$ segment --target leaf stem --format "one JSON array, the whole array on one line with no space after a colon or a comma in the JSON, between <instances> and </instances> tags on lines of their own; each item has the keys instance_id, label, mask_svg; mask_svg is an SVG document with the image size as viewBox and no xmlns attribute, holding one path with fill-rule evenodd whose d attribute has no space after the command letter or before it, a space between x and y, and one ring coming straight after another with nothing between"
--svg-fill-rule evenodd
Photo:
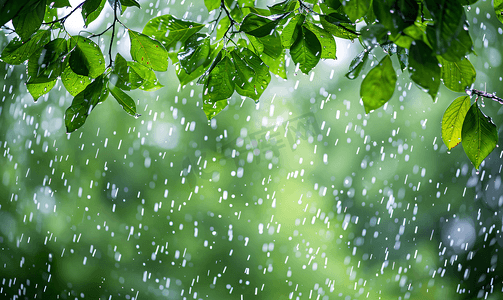
<instances>
[{"instance_id":1,"label":"leaf stem","mask_svg":"<svg viewBox=\"0 0 503 300\"><path fill-rule=\"evenodd\" d=\"M52 25L59 22L62 23L64 23L68 17L69 17L76 11L80 8L82 7L85 2L84 0L83 2L78 5L68 14L65 16L59 19L49 22L44 22L41 24L46 25Z\"/></svg>"},{"instance_id":2,"label":"leaf stem","mask_svg":"<svg viewBox=\"0 0 503 300\"><path fill-rule=\"evenodd\" d=\"M498 97L494 94L492 94L475 89L466 89L465 92L470 96L474 94L475 95L491 99L500 103L501 104L503 104L503 98Z\"/></svg>"},{"instance_id":3,"label":"leaf stem","mask_svg":"<svg viewBox=\"0 0 503 300\"><path fill-rule=\"evenodd\" d=\"M117 13L118 1L120 0L115 0L114 5L114 20L111 26L112 28L112 34L110 42L109 51L109 57L110 61L108 67L111 67L113 62L112 55L112 49L115 33L115 25L118 20Z\"/></svg>"},{"instance_id":4,"label":"leaf stem","mask_svg":"<svg viewBox=\"0 0 503 300\"><path fill-rule=\"evenodd\" d=\"M237 22L232 18L230 13L226 6L225 5L225 1L223 0L221 0L221 11L224 10L226 14L230 21L230 24L228 28L225 32L224 34L224 38L227 38L228 40L232 40L232 38L227 37L227 35L230 30ZM224 44L225 46L225 41Z\"/></svg>"}]
</instances>

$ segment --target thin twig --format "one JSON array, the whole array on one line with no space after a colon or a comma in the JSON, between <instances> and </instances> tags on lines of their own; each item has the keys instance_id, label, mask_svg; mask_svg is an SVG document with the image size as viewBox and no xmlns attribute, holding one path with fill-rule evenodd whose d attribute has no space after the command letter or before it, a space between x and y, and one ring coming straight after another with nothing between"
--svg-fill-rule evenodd
<instances>
[{"instance_id":1,"label":"thin twig","mask_svg":"<svg viewBox=\"0 0 503 300\"><path fill-rule=\"evenodd\" d=\"M50 22L45 22L41 24L46 25L51 25L60 22L60 23L64 23L68 17L69 17L77 10L82 7L85 2L84 0L82 3L81 3L76 7L67 15L61 18Z\"/></svg>"},{"instance_id":2,"label":"thin twig","mask_svg":"<svg viewBox=\"0 0 503 300\"><path fill-rule=\"evenodd\" d=\"M471 96L473 94L490 99L491 99L500 103L501 104L503 104L503 98L497 97L496 95L485 92L475 89L466 89L465 92L469 95Z\"/></svg>"},{"instance_id":3,"label":"thin twig","mask_svg":"<svg viewBox=\"0 0 503 300\"><path fill-rule=\"evenodd\" d=\"M108 67L111 67L113 62L112 55L112 49L115 33L115 25L118 19L117 17L117 13L118 1L120 0L115 0L114 5L114 20L111 26L112 26L112 34L109 49L109 57L110 61Z\"/></svg>"}]
</instances>

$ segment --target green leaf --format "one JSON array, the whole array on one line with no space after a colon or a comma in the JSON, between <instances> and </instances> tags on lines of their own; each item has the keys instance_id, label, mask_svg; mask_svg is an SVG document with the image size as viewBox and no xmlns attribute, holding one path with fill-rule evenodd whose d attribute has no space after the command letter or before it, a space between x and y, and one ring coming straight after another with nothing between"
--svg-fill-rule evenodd
<instances>
[{"instance_id":1,"label":"green leaf","mask_svg":"<svg viewBox=\"0 0 503 300\"><path fill-rule=\"evenodd\" d=\"M493 2L495 12L497 17L499 21L503 23L503 0L494 0L494 4Z\"/></svg>"},{"instance_id":2,"label":"green leaf","mask_svg":"<svg viewBox=\"0 0 503 300\"><path fill-rule=\"evenodd\" d=\"M107 0L86 0L82 7L82 16L84 20L85 26L87 26L92 22L99 16L105 5L106 1Z\"/></svg>"},{"instance_id":3,"label":"green leaf","mask_svg":"<svg viewBox=\"0 0 503 300\"><path fill-rule=\"evenodd\" d=\"M476 101L471 107L466 114L463 124L461 136L463 148L466 154L474 166L478 169L483 160L494 150L498 141L498 137L497 128L490 118L483 114Z\"/></svg>"},{"instance_id":4,"label":"green leaf","mask_svg":"<svg viewBox=\"0 0 503 300\"><path fill-rule=\"evenodd\" d=\"M449 106L444 113L442 120L442 124L441 128L442 132L442 140L449 150L453 148L461 142L463 122L467 113L470 108L470 96L462 96L455 99Z\"/></svg>"},{"instance_id":5,"label":"green leaf","mask_svg":"<svg viewBox=\"0 0 503 300\"><path fill-rule=\"evenodd\" d=\"M220 7L221 3L221 1L219 0L204 0L204 3L208 11L209 12Z\"/></svg>"},{"instance_id":6,"label":"green leaf","mask_svg":"<svg viewBox=\"0 0 503 300\"><path fill-rule=\"evenodd\" d=\"M168 58L168 53L164 47L159 41L155 40L144 34L129 30L129 35L131 43L131 55L134 60L156 71L166 71L169 63Z\"/></svg>"},{"instance_id":7,"label":"green leaf","mask_svg":"<svg viewBox=\"0 0 503 300\"><path fill-rule=\"evenodd\" d=\"M281 38L279 34L276 30L272 30L274 31L269 35L257 39L263 44L263 50L262 52L273 58L277 58L283 53L283 49L284 49L281 42Z\"/></svg>"},{"instance_id":8,"label":"green leaf","mask_svg":"<svg viewBox=\"0 0 503 300\"><path fill-rule=\"evenodd\" d=\"M18 15L14 18L12 20L13 25L16 32L20 37L22 41L27 41L33 33L37 31L40 27L43 21L45 12L46 4L46 0L42 0L35 3L33 7L26 8Z\"/></svg>"},{"instance_id":9,"label":"green leaf","mask_svg":"<svg viewBox=\"0 0 503 300\"><path fill-rule=\"evenodd\" d=\"M397 79L396 73L393 68L390 56L386 55L377 66L370 70L362 82L360 90L360 96L364 104L365 110L367 114L371 111L380 107L390 100L394 92Z\"/></svg>"},{"instance_id":10,"label":"green leaf","mask_svg":"<svg viewBox=\"0 0 503 300\"><path fill-rule=\"evenodd\" d=\"M356 26L345 16L338 13L331 13L328 15L324 15L320 16L320 21L323 28L335 36L341 38L348 39L352 40L358 37L356 30Z\"/></svg>"},{"instance_id":11,"label":"green leaf","mask_svg":"<svg viewBox=\"0 0 503 300\"><path fill-rule=\"evenodd\" d=\"M152 19L146 24L142 33L161 42L168 51L171 51L180 41L180 46L191 36L202 29L204 25L198 23L180 20L170 15L164 15Z\"/></svg>"},{"instance_id":12,"label":"green leaf","mask_svg":"<svg viewBox=\"0 0 503 300\"><path fill-rule=\"evenodd\" d=\"M189 74L205 63L210 53L210 42L209 37L205 34L196 33L192 36L186 40L184 50L178 53L178 57L181 67Z\"/></svg>"},{"instance_id":13,"label":"green leaf","mask_svg":"<svg viewBox=\"0 0 503 300\"><path fill-rule=\"evenodd\" d=\"M134 101L131 97L118 87L115 86L110 89L110 92L117 101L122 108L130 115L136 118L140 116L136 111L136 105Z\"/></svg>"},{"instance_id":14,"label":"green leaf","mask_svg":"<svg viewBox=\"0 0 503 300\"><path fill-rule=\"evenodd\" d=\"M303 26L297 38L290 48L290 54L295 64L299 64L301 69L303 73L307 74L313 68L317 65L320 59L322 49L320 43L317 38L315 34L305 27Z\"/></svg>"},{"instance_id":15,"label":"green leaf","mask_svg":"<svg viewBox=\"0 0 503 300\"><path fill-rule=\"evenodd\" d=\"M286 68L286 61L285 59L286 51L287 50L283 49L282 54L275 58L272 57L264 53L260 55L261 60L268 66L270 71L274 74L279 76L284 79L287 79Z\"/></svg>"},{"instance_id":16,"label":"green leaf","mask_svg":"<svg viewBox=\"0 0 503 300\"><path fill-rule=\"evenodd\" d=\"M360 39L364 47L369 50L384 44L388 42L388 30L381 24L374 24L376 25L367 26L360 30L361 34Z\"/></svg>"},{"instance_id":17,"label":"green leaf","mask_svg":"<svg viewBox=\"0 0 503 300\"><path fill-rule=\"evenodd\" d=\"M125 7L129 7L136 6L138 8L140 8L140 4L137 1L133 0L120 0L120 3L123 4L121 5Z\"/></svg>"},{"instance_id":18,"label":"green leaf","mask_svg":"<svg viewBox=\"0 0 503 300\"><path fill-rule=\"evenodd\" d=\"M210 53L203 65L199 67L191 73L187 74L185 70L181 67L179 62L173 61L175 68L177 76L180 82L180 85L183 86L196 79L200 77L206 76L206 71L214 61L218 54L219 54L222 47L222 43L218 43L216 44L210 45ZM201 79L201 83L205 80L203 79L205 78Z\"/></svg>"},{"instance_id":19,"label":"green leaf","mask_svg":"<svg viewBox=\"0 0 503 300\"><path fill-rule=\"evenodd\" d=\"M213 103L207 103L203 104L203 111L204 111L206 115L208 120L210 120L223 110L228 104L228 100L220 100L222 101L217 101Z\"/></svg>"},{"instance_id":20,"label":"green leaf","mask_svg":"<svg viewBox=\"0 0 503 300\"><path fill-rule=\"evenodd\" d=\"M234 50L230 53L232 58L232 62L235 68L235 76L233 79L236 90L240 95L245 96L257 101L270 82L271 78L269 71L269 67L254 53L250 49L242 48L238 50Z\"/></svg>"},{"instance_id":21,"label":"green leaf","mask_svg":"<svg viewBox=\"0 0 503 300\"><path fill-rule=\"evenodd\" d=\"M64 59L68 53L67 40L62 38L58 38L51 41L42 48L39 48L30 58L28 64L28 83L42 83L51 81L58 78L66 67L66 60Z\"/></svg>"},{"instance_id":22,"label":"green leaf","mask_svg":"<svg viewBox=\"0 0 503 300\"><path fill-rule=\"evenodd\" d=\"M159 89L164 86L159 83L157 78L153 70L148 68L141 64L136 62L127 62L129 69L129 80L131 84L131 89L139 88L145 91L154 91Z\"/></svg>"},{"instance_id":23,"label":"green leaf","mask_svg":"<svg viewBox=\"0 0 503 300\"><path fill-rule=\"evenodd\" d=\"M75 73L74 73L70 67L67 67L63 72L61 75L61 79L64 86L70 95L75 96L85 89L91 82L90 78L86 76L82 76Z\"/></svg>"},{"instance_id":24,"label":"green leaf","mask_svg":"<svg viewBox=\"0 0 503 300\"><path fill-rule=\"evenodd\" d=\"M115 58L112 72L110 78L110 84L124 90L129 90L133 89L132 84L130 80L130 69L126 61L123 56L117 53Z\"/></svg>"},{"instance_id":25,"label":"green leaf","mask_svg":"<svg viewBox=\"0 0 503 300\"><path fill-rule=\"evenodd\" d=\"M368 59L369 52L365 50L364 50L355 57L351 62L349 67L349 71L344 75L349 79L354 79L358 77Z\"/></svg>"},{"instance_id":26,"label":"green leaf","mask_svg":"<svg viewBox=\"0 0 503 300\"><path fill-rule=\"evenodd\" d=\"M27 60L32 54L45 45L50 41L50 31L46 30L38 32L32 36L29 40L23 43L20 39L16 37L12 39L9 43L3 50L0 56L0 60L4 61L6 63L11 65L15 65L20 64Z\"/></svg>"},{"instance_id":27,"label":"green leaf","mask_svg":"<svg viewBox=\"0 0 503 300\"><path fill-rule=\"evenodd\" d=\"M75 96L70 107L65 112L65 123L68 133L72 132L81 127L85 122L88 116L95 107L106 99L108 95L108 90L106 86L107 79L103 74L97 78L82 91Z\"/></svg>"},{"instance_id":28,"label":"green leaf","mask_svg":"<svg viewBox=\"0 0 503 300\"><path fill-rule=\"evenodd\" d=\"M441 69L441 77L444 84L447 88L455 92L464 92L466 88L471 86L474 82L476 77L476 73L475 69L468 59L464 59L460 61L456 62L452 62L442 59L441 58L440 62L442 66Z\"/></svg>"},{"instance_id":29,"label":"green leaf","mask_svg":"<svg viewBox=\"0 0 503 300\"><path fill-rule=\"evenodd\" d=\"M217 32L216 37L217 41L218 40L222 39L229 28L230 26L230 19L226 16L227 17L223 17L218 23L216 31Z\"/></svg>"},{"instance_id":30,"label":"green leaf","mask_svg":"<svg viewBox=\"0 0 503 300\"><path fill-rule=\"evenodd\" d=\"M307 22L303 25L315 34L322 47L321 58L324 59L336 59L336 45L335 40L331 33L325 30L310 22Z\"/></svg>"},{"instance_id":31,"label":"green leaf","mask_svg":"<svg viewBox=\"0 0 503 300\"><path fill-rule=\"evenodd\" d=\"M225 100L231 97L234 92L234 84L232 80L235 74L235 70L233 65L229 57L225 57L219 61L209 73L203 87L203 104L212 104L216 102L221 100Z\"/></svg>"},{"instance_id":32,"label":"green leaf","mask_svg":"<svg viewBox=\"0 0 503 300\"><path fill-rule=\"evenodd\" d=\"M408 61L409 53L408 55L409 50L405 48L399 47L398 48L397 53L399 60L400 67L402 71L405 71L408 65Z\"/></svg>"},{"instance_id":33,"label":"green leaf","mask_svg":"<svg viewBox=\"0 0 503 300\"><path fill-rule=\"evenodd\" d=\"M283 47L288 48L295 42L298 36L301 31L301 26L304 22L306 17L302 14L297 14L289 20L285 27L283 29L281 33L281 39Z\"/></svg>"},{"instance_id":34,"label":"green leaf","mask_svg":"<svg viewBox=\"0 0 503 300\"><path fill-rule=\"evenodd\" d=\"M34 101L37 101L39 97L40 97L45 94L49 93L49 92L55 85L57 81L58 80L53 80L53 81L42 83L28 83L27 85L27 89L34 99Z\"/></svg>"},{"instance_id":35,"label":"green leaf","mask_svg":"<svg viewBox=\"0 0 503 300\"><path fill-rule=\"evenodd\" d=\"M70 0L54 0L50 2L54 3L53 4L52 7L57 8L70 7L71 5L69 1Z\"/></svg>"},{"instance_id":36,"label":"green leaf","mask_svg":"<svg viewBox=\"0 0 503 300\"><path fill-rule=\"evenodd\" d=\"M253 13L264 16L269 16L271 15L271 11L267 9L260 8L252 6L244 6L242 10L244 15L246 15L250 13Z\"/></svg>"},{"instance_id":37,"label":"green leaf","mask_svg":"<svg viewBox=\"0 0 503 300\"><path fill-rule=\"evenodd\" d=\"M417 41L411 45L409 52L409 64L408 68L410 77L421 89L429 94L434 101L440 85L441 70L437 58L435 57L431 48L422 41Z\"/></svg>"},{"instance_id":38,"label":"green leaf","mask_svg":"<svg viewBox=\"0 0 503 300\"><path fill-rule=\"evenodd\" d=\"M360 19L364 16L365 16L371 5L371 0L342 0L342 4L344 7L344 11L350 19L354 22Z\"/></svg>"},{"instance_id":39,"label":"green leaf","mask_svg":"<svg viewBox=\"0 0 503 300\"><path fill-rule=\"evenodd\" d=\"M436 55L442 55L448 52L444 58L450 60L460 60L467 54L472 51L472 42L467 29L466 15L462 6L457 0L425 0L425 3L434 20L434 24L428 26L426 32L428 40L432 47Z\"/></svg>"},{"instance_id":40,"label":"green leaf","mask_svg":"<svg viewBox=\"0 0 503 300\"><path fill-rule=\"evenodd\" d=\"M240 27L241 31L256 37L263 37L271 34L278 24L280 20L287 16L285 15L287 14L268 16L263 16L252 13L246 15Z\"/></svg>"},{"instance_id":41,"label":"green leaf","mask_svg":"<svg viewBox=\"0 0 503 300\"><path fill-rule=\"evenodd\" d=\"M0 26L2 26L9 21L14 18L18 15L25 13L35 5L42 0L28 0L8 1L2 0L4 1L0 1Z\"/></svg>"},{"instance_id":42,"label":"green leaf","mask_svg":"<svg viewBox=\"0 0 503 300\"><path fill-rule=\"evenodd\" d=\"M280 14L293 11L295 8L297 4L297 0L287 0L280 2L268 7L272 15L273 14Z\"/></svg>"},{"instance_id":43,"label":"green leaf","mask_svg":"<svg viewBox=\"0 0 503 300\"><path fill-rule=\"evenodd\" d=\"M102 74L105 70L105 59L98 45L97 45L91 40L82 36L72 36L70 39L70 49L73 49L70 55L69 64L72 69L76 74L84 76L88 76L92 78L96 78Z\"/></svg>"}]
</instances>

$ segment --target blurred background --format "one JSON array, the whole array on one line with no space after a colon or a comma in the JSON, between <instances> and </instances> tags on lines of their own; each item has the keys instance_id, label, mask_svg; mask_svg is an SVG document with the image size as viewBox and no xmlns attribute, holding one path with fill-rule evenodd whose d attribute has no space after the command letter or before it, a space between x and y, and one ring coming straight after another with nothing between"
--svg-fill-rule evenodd
<instances>
[{"instance_id":1,"label":"blurred background","mask_svg":"<svg viewBox=\"0 0 503 300\"><path fill-rule=\"evenodd\" d=\"M408 73L398 72L397 89L388 104L366 116L358 95L361 78L351 81L344 77L352 58L363 49L357 41L337 40L337 61L323 61L309 76L295 71L292 61L287 64L287 80L274 77L259 103L233 95L228 107L209 123L202 109L202 86L195 84L180 87L173 67L157 76L165 87L153 93L137 91L131 93L142 116L136 120L126 114L111 96L94 110L81 130L67 135L62 115L73 99L59 82L49 94L34 102L25 87L25 67L0 64L0 296L6 299L441 299L500 299L503 290L502 249L503 188L501 184L502 152L498 146L478 171L471 165L460 144L449 153L441 140L440 126L444 109L459 95L442 87L435 103L408 80ZM467 10L476 49L470 59L478 71L475 88L502 95L501 37L503 30L489 1L480 1ZM201 22L215 18L215 13L209 15L202 1L146 1L140 1L142 9L127 9L122 19L131 29L140 30L158 12ZM502 106L487 99L483 110L499 126L503 123ZM108 6L102 16L86 30L96 32L106 28L112 13ZM129 40L122 29L116 50L129 59ZM68 29L73 34L79 33L79 14ZM6 46L11 36L0 35L0 49ZM376 52L372 62L377 63L384 53ZM258 1L261 8L275 1ZM105 50L109 36L99 42Z\"/></svg>"}]
</instances>

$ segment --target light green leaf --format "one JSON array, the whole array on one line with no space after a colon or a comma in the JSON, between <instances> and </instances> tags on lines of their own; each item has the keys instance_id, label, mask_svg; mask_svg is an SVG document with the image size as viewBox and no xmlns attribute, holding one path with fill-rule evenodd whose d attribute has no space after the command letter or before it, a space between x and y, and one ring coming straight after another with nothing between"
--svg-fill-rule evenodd
<instances>
[{"instance_id":1,"label":"light green leaf","mask_svg":"<svg viewBox=\"0 0 503 300\"><path fill-rule=\"evenodd\" d=\"M386 55L380 62L378 65L371 69L362 82L360 90L360 96L364 104L365 110L367 114L371 111L380 107L390 100L394 92L397 79L396 73L393 68L390 56Z\"/></svg>"},{"instance_id":2,"label":"light green leaf","mask_svg":"<svg viewBox=\"0 0 503 300\"><path fill-rule=\"evenodd\" d=\"M284 79L287 79L286 68L286 59L285 61L286 50L284 49L281 54L277 58L273 58L263 52L260 56L261 60L269 67L270 72L274 74L279 76Z\"/></svg>"},{"instance_id":3,"label":"light green leaf","mask_svg":"<svg viewBox=\"0 0 503 300\"><path fill-rule=\"evenodd\" d=\"M162 44L158 41L149 37L149 36L130 30L128 30L131 43L131 55L134 60L156 71L166 71L169 63L168 58L168 53Z\"/></svg>"},{"instance_id":4,"label":"light green leaf","mask_svg":"<svg viewBox=\"0 0 503 300\"><path fill-rule=\"evenodd\" d=\"M81 92L91 83L91 79L90 78L86 76L82 76L75 73L74 73L70 67L67 67L61 75L61 79L64 86L70 95L75 96Z\"/></svg>"},{"instance_id":5,"label":"light green leaf","mask_svg":"<svg viewBox=\"0 0 503 300\"><path fill-rule=\"evenodd\" d=\"M322 49L320 43L317 38L315 34L308 29L302 25L301 30L297 38L290 48L290 54L292 59L295 63L300 65L302 72L306 74L313 68L317 65L320 59Z\"/></svg>"},{"instance_id":6,"label":"light green leaf","mask_svg":"<svg viewBox=\"0 0 503 300\"><path fill-rule=\"evenodd\" d=\"M131 84L131 89L139 88L145 91L154 91L159 89L164 86L159 83L154 71L137 62L127 62L129 69L129 80Z\"/></svg>"},{"instance_id":7,"label":"light green leaf","mask_svg":"<svg viewBox=\"0 0 503 300\"><path fill-rule=\"evenodd\" d=\"M349 67L349 71L344 75L349 79L354 79L358 77L365 64L368 59L368 56L369 52L365 50L364 50L355 57L351 62Z\"/></svg>"},{"instance_id":8,"label":"light green leaf","mask_svg":"<svg viewBox=\"0 0 503 300\"><path fill-rule=\"evenodd\" d=\"M283 47L288 48L295 42L301 30L301 26L304 22L306 17L302 14L297 14L289 20L285 27L283 29L281 33L281 38Z\"/></svg>"},{"instance_id":9,"label":"light green leaf","mask_svg":"<svg viewBox=\"0 0 503 300\"><path fill-rule=\"evenodd\" d=\"M208 11L209 12L220 7L221 3L221 1L219 0L204 0L204 3Z\"/></svg>"},{"instance_id":10,"label":"light green leaf","mask_svg":"<svg viewBox=\"0 0 503 300\"><path fill-rule=\"evenodd\" d=\"M462 131L463 123L465 119L466 114L470 108L470 96L462 96L455 99L449 106L444 113L442 120L442 124L441 128L442 132L442 140L449 150L453 148L461 142Z\"/></svg>"},{"instance_id":11,"label":"light green leaf","mask_svg":"<svg viewBox=\"0 0 503 300\"><path fill-rule=\"evenodd\" d=\"M180 20L170 15L164 15L152 19L146 24L142 33L161 42L168 51L172 51L176 46L178 42L180 43L179 47L181 47L186 40L195 33L200 31L204 26L203 24L187 21Z\"/></svg>"},{"instance_id":12,"label":"light green leaf","mask_svg":"<svg viewBox=\"0 0 503 300\"><path fill-rule=\"evenodd\" d=\"M229 28L230 26L230 19L226 16L227 17L223 17L218 23L216 31L217 32L216 37L217 41L218 40L222 39Z\"/></svg>"},{"instance_id":13,"label":"light green leaf","mask_svg":"<svg viewBox=\"0 0 503 300\"><path fill-rule=\"evenodd\" d=\"M281 38L279 34L276 30L272 30L274 31L269 35L259 38L258 39L261 43L263 46L263 52L271 57L275 58L279 57L282 53L283 51L283 47L281 42Z\"/></svg>"},{"instance_id":14,"label":"light green leaf","mask_svg":"<svg viewBox=\"0 0 503 300\"><path fill-rule=\"evenodd\" d=\"M240 95L245 96L257 101L269 83L271 78L269 71L269 67L254 53L250 49L242 48L238 50L234 50L230 53L232 58L232 62L235 68L235 74L234 81L236 90Z\"/></svg>"},{"instance_id":15,"label":"light green leaf","mask_svg":"<svg viewBox=\"0 0 503 300\"><path fill-rule=\"evenodd\" d=\"M45 94L49 93L49 92L55 85L57 81L58 80L53 80L53 81L42 83L28 83L27 85L27 89L34 99L34 101L37 101L39 97L40 97Z\"/></svg>"},{"instance_id":16,"label":"light green leaf","mask_svg":"<svg viewBox=\"0 0 503 300\"><path fill-rule=\"evenodd\" d=\"M27 7L22 10L17 16L12 19L12 22L16 33L20 36L21 40L26 41L30 38L31 35L39 29L43 21L45 13L46 5L46 0L42 0L37 2L31 7Z\"/></svg>"},{"instance_id":17,"label":"light green leaf","mask_svg":"<svg viewBox=\"0 0 503 300\"><path fill-rule=\"evenodd\" d=\"M358 37L356 30L356 27L347 17L337 13L331 13L328 15L324 15L320 16L320 21L323 28L335 36L341 38L352 40Z\"/></svg>"},{"instance_id":18,"label":"light green leaf","mask_svg":"<svg viewBox=\"0 0 503 300\"><path fill-rule=\"evenodd\" d=\"M464 92L466 88L471 86L474 82L476 77L476 73L475 69L468 59L464 59L460 61L456 62L451 62L440 58L441 68L441 77L445 86L451 90L455 92Z\"/></svg>"},{"instance_id":19,"label":"light green leaf","mask_svg":"<svg viewBox=\"0 0 503 300\"><path fill-rule=\"evenodd\" d=\"M210 120L223 110L228 104L228 100L221 100L213 103L207 103L203 104L203 111L204 111L206 115L208 120Z\"/></svg>"},{"instance_id":20,"label":"light green leaf","mask_svg":"<svg viewBox=\"0 0 503 300\"><path fill-rule=\"evenodd\" d=\"M462 135L462 143L464 151L474 166L478 169L483 160L494 150L498 141L498 137L497 128L490 118L483 114L477 103L474 103L468 111L466 115L463 123L461 137Z\"/></svg>"},{"instance_id":21,"label":"light green leaf","mask_svg":"<svg viewBox=\"0 0 503 300\"><path fill-rule=\"evenodd\" d=\"M197 33L192 36L186 40L184 50L178 53L178 57L181 67L185 70L187 74L191 73L206 62L210 53L210 42L209 37L205 34L201 34Z\"/></svg>"},{"instance_id":22,"label":"light green leaf","mask_svg":"<svg viewBox=\"0 0 503 300\"><path fill-rule=\"evenodd\" d=\"M133 99L127 94L122 90L120 88L113 86L110 90L110 91L113 96L117 101L122 108L130 115L136 118L140 116L136 111L136 105Z\"/></svg>"},{"instance_id":23,"label":"light green leaf","mask_svg":"<svg viewBox=\"0 0 503 300\"><path fill-rule=\"evenodd\" d=\"M321 56L322 59L336 59L336 45L335 40L331 33L325 30L310 22L307 22L303 24L311 31L315 34L322 47L322 51Z\"/></svg>"},{"instance_id":24,"label":"light green leaf","mask_svg":"<svg viewBox=\"0 0 503 300\"><path fill-rule=\"evenodd\" d=\"M409 52L409 64L408 68L410 77L421 89L429 94L435 100L439 87L440 83L441 70L437 59L434 55L432 50L423 41L416 41L411 46Z\"/></svg>"},{"instance_id":25,"label":"light green leaf","mask_svg":"<svg viewBox=\"0 0 503 300\"><path fill-rule=\"evenodd\" d=\"M50 40L50 31L46 30L38 32L34 35L27 41L23 43L20 39L16 37L10 41L8 45L4 48L0 56L0 60L12 65L20 64L29 59L32 54L37 50L47 44Z\"/></svg>"}]
</instances>

